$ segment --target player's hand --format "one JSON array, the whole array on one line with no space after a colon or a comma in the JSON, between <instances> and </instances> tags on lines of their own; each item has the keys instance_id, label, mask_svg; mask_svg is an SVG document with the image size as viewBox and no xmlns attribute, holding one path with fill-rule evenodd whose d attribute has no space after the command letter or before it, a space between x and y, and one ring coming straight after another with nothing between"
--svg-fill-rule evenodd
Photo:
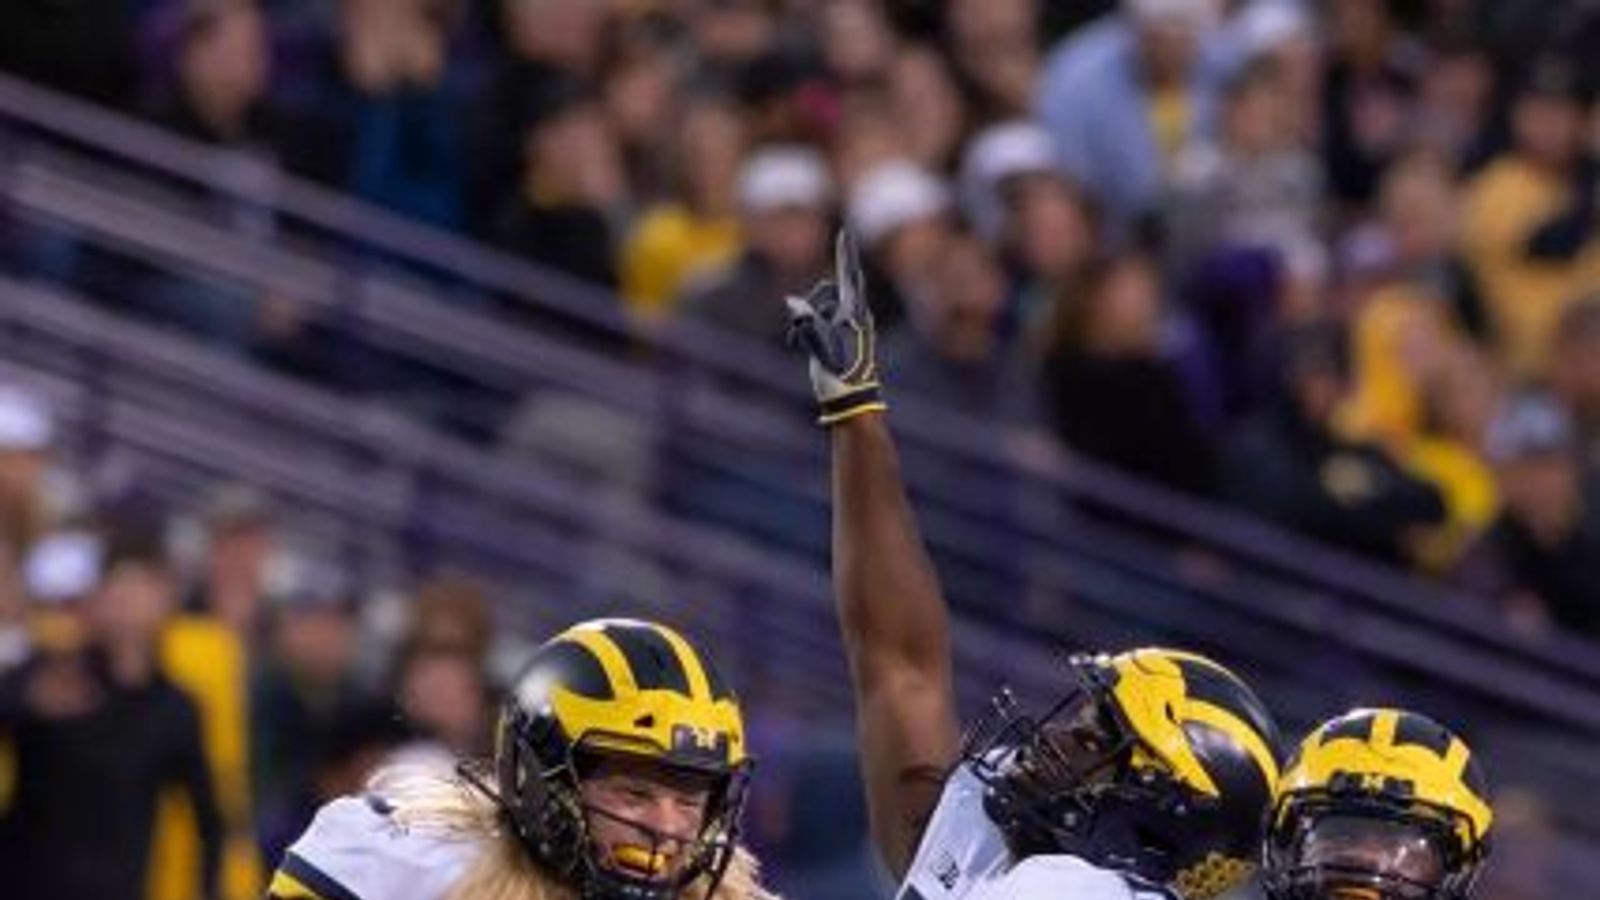
<instances>
[{"instance_id":1,"label":"player's hand","mask_svg":"<svg viewBox=\"0 0 1600 900\"><path fill-rule=\"evenodd\" d=\"M837 239L834 277L821 280L803 297L786 297L789 320L787 338L789 345L803 350L810 356L810 378L820 407L819 424L832 425L866 413L885 411L875 356L875 334L854 237L842 228Z\"/></svg>"}]
</instances>

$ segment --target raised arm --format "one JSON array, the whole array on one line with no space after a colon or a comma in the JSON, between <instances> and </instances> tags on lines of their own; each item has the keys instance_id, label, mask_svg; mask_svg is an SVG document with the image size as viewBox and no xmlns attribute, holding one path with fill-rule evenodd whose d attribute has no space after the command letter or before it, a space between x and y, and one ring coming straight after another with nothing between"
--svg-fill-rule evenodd
<instances>
[{"instance_id":1,"label":"raised arm","mask_svg":"<svg viewBox=\"0 0 1600 900\"><path fill-rule=\"evenodd\" d=\"M872 356L874 339L851 237L840 234L836 278L817 287L803 300L791 300L792 337L812 354L812 378L833 443L833 568L837 607L855 689L863 771L874 840L894 875L901 876L912 861L924 824L937 803L943 776L956 758L959 736L952 684L948 616L933 567L922 544L902 481L898 457L886 423Z\"/></svg>"}]
</instances>

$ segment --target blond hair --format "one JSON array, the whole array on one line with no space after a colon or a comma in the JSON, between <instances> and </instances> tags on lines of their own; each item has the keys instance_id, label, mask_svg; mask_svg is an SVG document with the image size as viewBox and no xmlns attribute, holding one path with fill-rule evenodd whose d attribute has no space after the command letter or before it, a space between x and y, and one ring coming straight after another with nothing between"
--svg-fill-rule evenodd
<instances>
[{"instance_id":1,"label":"blond hair","mask_svg":"<svg viewBox=\"0 0 1600 900\"><path fill-rule=\"evenodd\" d=\"M387 767L369 781L369 790L393 807L392 819L403 828L434 832L446 839L476 844L480 852L445 900L579 900L576 890L556 880L532 858L505 824L495 802L452 770L433 765L412 764ZM759 862L744 847L739 847L715 891L707 897L707 877L701 876L682 893L682 900L780 900L759 885Z\"/></svg>"}]
</instances>

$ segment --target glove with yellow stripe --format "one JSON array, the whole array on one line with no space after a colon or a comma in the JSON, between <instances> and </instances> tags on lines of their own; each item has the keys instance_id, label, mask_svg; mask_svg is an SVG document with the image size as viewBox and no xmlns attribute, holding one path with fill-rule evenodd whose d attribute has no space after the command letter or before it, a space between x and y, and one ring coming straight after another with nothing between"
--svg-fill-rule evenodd
<instances>
[{"instance_id":1,"label":"glove with yellow stripe","mask_svg":"<svg viewBox=\"0 0 1600 900\"><path fill-rule=\"evenodd\" d=\"M865 294L864 281L854 238L847 230L841 230L837 238L834 278L824 278L803 297L786 297L789 319L787 339L790 346L802 349L810 356L810 378L820 407L819 424L832 425L866 413L881 412L887 408L882 396L875 357L875 330Z\"/></svg>"}]
</instances>

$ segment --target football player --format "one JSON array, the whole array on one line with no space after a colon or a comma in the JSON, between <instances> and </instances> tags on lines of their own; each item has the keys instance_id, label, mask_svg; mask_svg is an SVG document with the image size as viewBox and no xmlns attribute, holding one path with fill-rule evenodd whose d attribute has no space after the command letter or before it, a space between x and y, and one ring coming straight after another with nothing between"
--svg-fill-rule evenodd
<instances>
[{"instance_id":1,"label":"football player","mask_svg":"<svg viewBox=\"0 0 1600 900\"><path fill-rule=\"evenodd\" d=\"M320 811L304 835L289 849L268 890L275 900L571 900L679 900L771 900L757 882L754 861L737 843L749 769L740 705L706 656L678 632L653 623L612 619L578 624L542 645L516 680L499 719L493 771L396 769L378 773L367 796L336 799Z\"/></svg>"},{"instance_id":2,"label":"football player","mask_svg":"<svg viewBox=\"0 0 1600 900\"><path fill-rule=\"evenodd\" d=\"M1393 709L1356 709L1321 724L1305 739L1284 774L1265 849L1264 886L1270 900L1467 900L1488 850L1492 816L1480 770L1467 744L1446 728L1416 713Z\"/></svg>"},{"instance_id":3,"label":"football player","mask_svg":"<svg viewBox=\"0 0 1600 900\"><path fill-rule=\"evenodd\" d=\"M955 709L946 608L903 489L874 359L875 336L852 237L839 235L834 274L802 298L789 298L790 341L808 351L814 389L833 444L834 574L838 608L855 687L865 781L874 840L901 884L900 900L1122 900L1156 898L1206 900L1236 885L1255 868L1279 770L1276 730L1264 705L1228 669L1195 654L1155 649L1073 659L1058 703L1035 716L1004 698L961 747Z\"/></svg>"}]
</instances>

